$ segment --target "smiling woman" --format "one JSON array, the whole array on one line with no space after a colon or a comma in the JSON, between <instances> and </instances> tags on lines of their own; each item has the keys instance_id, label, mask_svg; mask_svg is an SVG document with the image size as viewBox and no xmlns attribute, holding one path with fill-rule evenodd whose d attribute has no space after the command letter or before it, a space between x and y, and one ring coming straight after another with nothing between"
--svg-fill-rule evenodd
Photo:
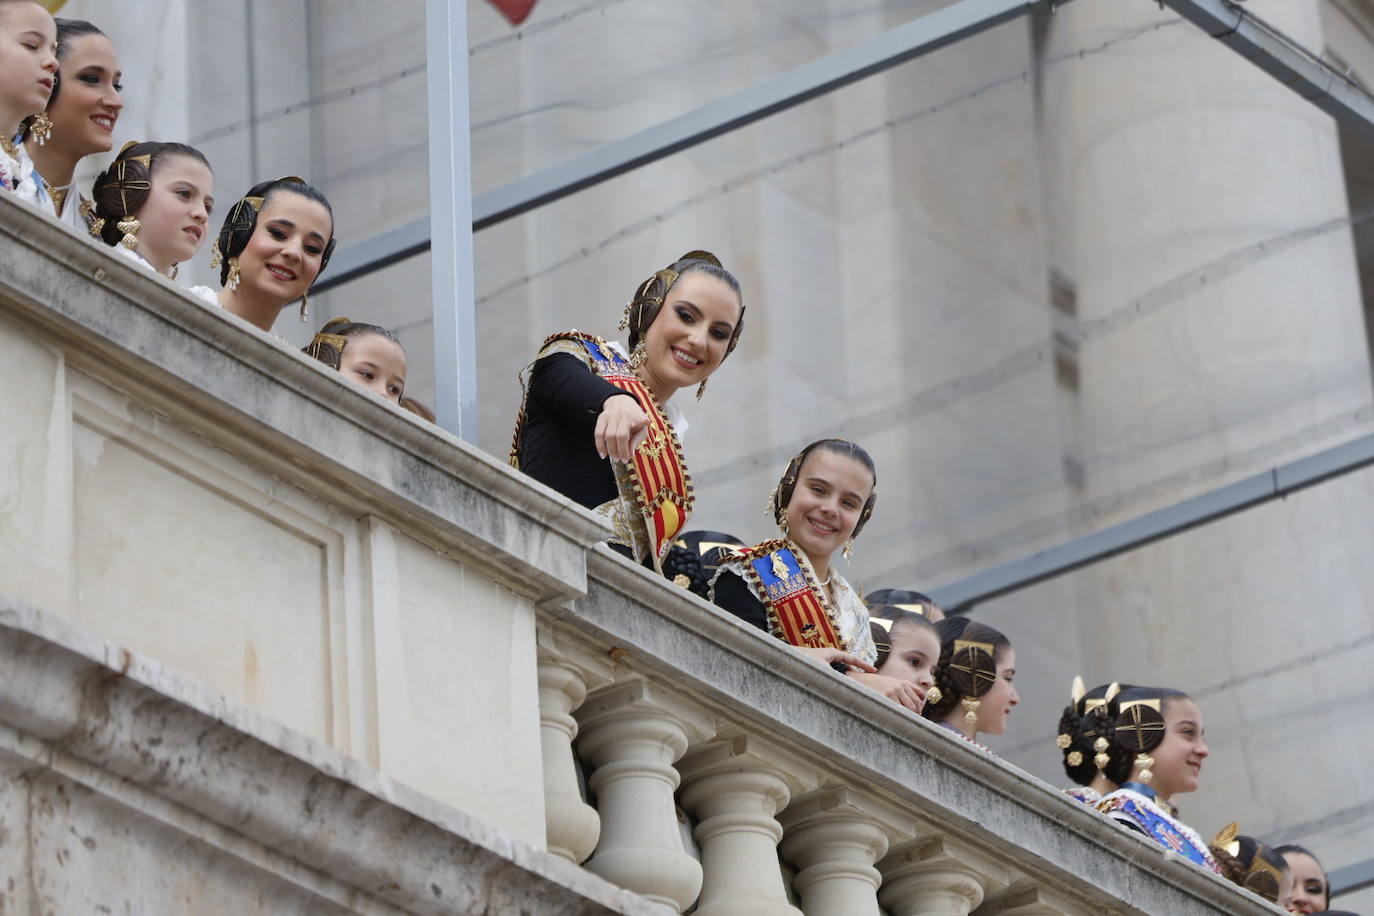
<instances>
[{"instance_id":1,"label":"smiling woman","mask_svg":"<svg viewBox=\"0 0 1374 916\"><path fill-rule=\"evenodd\" d=\"M168 278L174 278L178 264L193 257L203 244L213 203L213 175L203 155L195 148L179 143L142 142L126 144L109 168L96 177L91 190L95 202L90 232L123 255Z\"/></svg>"},{"instance_id":2,"label":"smiling woman","mask_svg":"<svg viewBox=\"0 0 1374 916\"><path fill-rule=\"evenodd\" d=\"M258 184L228 210L214 246L211 266L220 268L221 291L216 293L203 286L191 290L263 330L269 332L281 312L289 303L300 300L300 321L308 320L308 290L327 265L336 245L332 207L322 193L299 178L290 176Z\"/></svg>"},{"instance_id":3,"label":"smiling woman","mask_svg":"<svg viewBox=\"0 0 1374 916\"><path fill-rule=\"evenodd\" d=\"M629 331L630 353L598 337L572 330L549 336L531 365L509 459L513 466L609 520L615 532L609 544L628 557L662 571L662 561L692 512L692 489L680 443L688 425L673 397L681 388L696 386L700 399L708 379L734 349L742 332L744 310L739 283L712 253L693 250L640 284L627 307L621 327Z\"/></svg>"},{"instance_id":4,"label":"smiling woman","mask_svg":"<svg viewBox=\"0 0 1374 916\"><path fill-rule=\"evenodd\" d=\"M74 228L88 230L94 218L90 203L72 190L77 163L88 155L110 151L113 145L113 131L123 108L121 72L113 44L95 25L81 20L57 19L57 56L60 62L54 87L45 110L25 120L22 131L25 148L34 162L37 179L49 198L56 216Z\"/></svg>"}]
</instances>

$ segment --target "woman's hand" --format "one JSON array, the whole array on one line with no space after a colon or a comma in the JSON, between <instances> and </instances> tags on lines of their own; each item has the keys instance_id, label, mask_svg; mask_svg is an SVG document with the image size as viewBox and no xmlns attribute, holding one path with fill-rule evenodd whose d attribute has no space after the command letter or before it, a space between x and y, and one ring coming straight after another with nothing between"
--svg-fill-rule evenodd
<instances>
[{"instance_id":1,"label":"woman's hand","mask_svg":"<svg viewBox=\"0 0 1374 916\"><path fill-rule=\"evenodd\" d=\"M835 648L825 648L793 647L799 652L827 667L836 667L836 663L865 672L875 672L876 668L859 657Z\"/></svg>"},{"instance_id":2,"label":"woman's hand","mask_svg":"<svg viewBox=\"0 0 1374 916\"><path fill-rule=\"evenodd\" d=\"M924 693L915 685L907 681L882 675L851 671L847 675L869 688L917 714L921 714L926 701Z\"/></svg>"},{"instance_id":3,"label":"woman's hand","mask_svg":"<svg viewBox=\"0 0 1374 916\"><path fill-rule=\"evenodd\" d=\"M597 420L594 437L596 450L600 457L629 462L632 458L634 450L647 435L648 418L635 397L626 393L609 396L603 403L602 410Z\"/></svg>"}]
</instances>

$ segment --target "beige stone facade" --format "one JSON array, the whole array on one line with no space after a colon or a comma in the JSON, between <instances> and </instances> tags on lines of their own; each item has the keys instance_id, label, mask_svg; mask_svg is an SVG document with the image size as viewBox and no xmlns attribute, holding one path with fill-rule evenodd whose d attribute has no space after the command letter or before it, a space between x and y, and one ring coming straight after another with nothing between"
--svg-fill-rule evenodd
<instances>
[{"instance_id":1,"label":"beige stone facade","mask_svg":"<svg viewBox=\"0 0 1374 916\"><path fill-rule=\"evenodd\" d=\"M477 235L475 250L482 450L501 459L519 394L515 375L547 332L572 326L611 335L623 303L643 275L690 247L712 247L741 275L750 309L744 340L692 414L686 452L700 493L696 523L756 540L770 533L761 506L787 458L808 440L835 433L861 441L878 460L881 498L847 577L867 587L934 587L1370 432L1373 410L1362 276L1374 259L1351 210L1372 205L1358 140L1176 15L1144 0L1077 0L995 30ZM449 684L442 647L417 640L399 583L413 581L509 611L482 638L517 646L534 631L532 599L458 571L399 520L358 521L357 506L281 484L250 462L214 463L205 443L170 432L175 461L147 445L155 429L120 396L62 376L50 351L24 344L12 368L74 404L71 440L50 437L42 398L17 408L42 444L19 458L45 485L15 504L26 538L8 569L37 606L94 627L118 613L150 656L185 650L206 685L387 772L387 712ZM1184 815L1207 835L1236 818L1249 833L1308 844L1333 868L1374 858L1374 814L1354 764L1370 755L1374 581L1369 574L1371 476L1360 473L991 603L974 612L1004 628L1017 645L1023 703L994 749L1042 779L1062 783L1051 736L1071 678L1168 683L1193 691L1205 712L1213 758ZM117 138L188 137L212 158L221 202L265 176L305 173L334 200L343 247L427 213L423 4L329 1L69 0L65 13L97 20L125 52L131 100ZM474 188L486 191L939 8L940 0L704 2L543 0L518 32L478 0L470 3ZM398 326L412 356L411 390L430 401L429 258L420 256L319 298L316 311ZM1248 0L1245 6L1374 85L1374 22L1351 0ZM262 551L205 571L191 565L210 517ZM156 609L192 598L211 623L175 647ZM374 707L357 694L355 674L384 670L372 651L414 660L415 674L378 686ZM176 554L128 565L100 562L152 531L175 531ZM276 625L266 594L311 611L271 641L253 635ZM432 762L391 758L420 789L440 778ZM58 498L78 508L80 539L58 550L68 519L49 510ZM118 523L86 515L87 494L109 494ZM342 571L355 554L371 558L376 580L350 581ZM312 686L310 696L272 689L282 670ZM114 597L147 589L147 611L123 611ZM520 754L539 739L528 692ZM372 614L389 621L370 646L356 635ZM241 573L261 555L280 563L244 585ZM193 492L166 464L206 469ZM416 718L393 727L423 733L446 725ZM299 343L306 330L287 315L278 329Z\"/></svg>"}]
</instances>

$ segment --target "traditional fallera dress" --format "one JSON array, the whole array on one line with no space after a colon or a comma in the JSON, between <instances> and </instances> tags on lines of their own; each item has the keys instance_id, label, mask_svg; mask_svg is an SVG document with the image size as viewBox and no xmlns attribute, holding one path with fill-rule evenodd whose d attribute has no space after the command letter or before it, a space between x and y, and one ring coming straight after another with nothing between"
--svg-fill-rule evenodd
<instances>
[{"instance_id":1,"label":"traditional fallera dress","mask_svg":"<svg viewBox=\"0 0 1374 916\"><path fill-rule=\"evenodd\" d=\"M510 464L607 519L615 532L608 542L638 562L649 562L657 569L691 514L694 499L691 481L682 454L680 438L687 424L675 405L662 405L634 371L621 347L594 336L573 330L550 336L543 344L530 370L510 452ZM596 454L593 433L604 402L612 395L633 396L649 418L648 432L629 462L609 461Z\"/></svg>"},{"instance_id":2,"label":"traditional fallera dress","mask_svg":"<svg viewBox=\"0 0 1374 916\"><path fill-rule=\"evenodd\" d=\"M1122 784L1119 789L1102 797L1096 806L1099 811L1130 828L1145 834L1162 846L1198 865L1221 875L1221 869L1202 838L1190 827L1178 820L1174 813L1161 804L1152 788L1142 783L1133 781Z\"/></svg>"},{"instance_id":3,"label":"traditional fallera dress","mask_svg":"<svg viewBox=\"0 0 1374 916\"><path fill-rule=\"evenodd\" d=\"M1072 798L1091 806L1096 806L1101 800L1102 796L1098 791L1089 787L1079 786L1075 786L1064 790L1065 794Z\"/></svg>"},{"instance_id":4,"label":"traditional fallera dress","mask_svg":"<svg viewBox=\"0 0 1374 916\"><path fill-rule=\"evenodd\" d=\"M787 539L777 538L737 552L723 561L712 583L712 600L722 608L791 645L807 648L839 648L874 664L879 654L872 638L867 608L854 590L837 572L831 572L835 598L833 603L817 580L806 554Z\"/></svg>"},{"instance_id":5,"label":"traditional fallera dress","mask_svg":"<svg viewBox=\"0 0 1374 916\"><path fill-rule=\"evenodd\" d=\"M22 143L11 144L5 140L5 145L0 148L0 187L11 192L19 199L49 214L54 212L53 203L34 168L33 163Z\"/></svg>"}]
</instances>

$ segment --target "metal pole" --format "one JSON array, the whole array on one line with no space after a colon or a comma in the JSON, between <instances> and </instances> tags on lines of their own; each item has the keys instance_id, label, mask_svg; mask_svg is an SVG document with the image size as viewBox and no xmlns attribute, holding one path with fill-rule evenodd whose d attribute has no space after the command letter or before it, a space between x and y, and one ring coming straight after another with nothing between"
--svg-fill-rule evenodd
<instances>
[{"instance_id":1,"label":"metal pole","mask_svg":"<svg viewBox=\"0 0 1374 916\"><path fill-rule=\"evenodd\" d=\"M429 173L431 208L433 324L434 340L435 410L439 426L475 444L477 435L474 296L473 276L467 22L465 0L426 0L429 124Z\"/></svg>"},{"instance_id":2,"label":"metal pole","mask_svg":"<svg viewBox=\"0 0 1374 916\"><path fill-rule=\"evenodd\" d=\"M801 66L728 97L716 101L565 162L477 196L473 203L473 230L481 230L739 128L1025 15L1047 0L962 0L847 49ZM331 276L315 286L320 290L337 286L394 262L423 252L429 245L427 221L422 219L344 250L335 259L344 269L331 268Z\"/></svg>"},{"instance_id":3,"label":"metal pole","mask_svg":"<svg viewBox=\"0 0 1374 916\"><path fill-rule=\"evenodd\" d=\"M1211 522L1326 481L1374 465L1374 435L1368 435L1147 514L932 590L929 595L950 613L966 612L976 605Z\"/></svg>"},{"instance_id":4,"label":"metal pole","mask_svg":"<svg viewBox=\"0 0 1374 916\"><path fill-rule=\"evenodd\" d=\"M1355 82L1273 26L1229 0L1162 0L1165 4L1274 78L1281 84L1336 119L1341 125L1370 140L1374 140L1374 98Z\"/></svg>"}]
</instances>

